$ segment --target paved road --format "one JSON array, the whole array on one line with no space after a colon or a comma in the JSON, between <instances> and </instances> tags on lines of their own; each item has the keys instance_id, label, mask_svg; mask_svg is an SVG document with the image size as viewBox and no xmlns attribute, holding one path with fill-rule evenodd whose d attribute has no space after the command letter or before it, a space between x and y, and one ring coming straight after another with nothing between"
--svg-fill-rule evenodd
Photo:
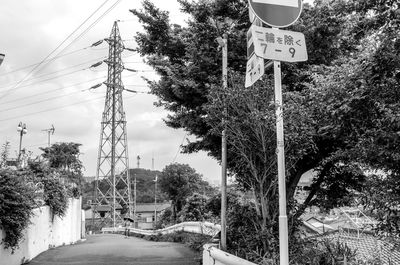
<instances>
[{"instance_id":1,"label":"paved road","mask_svg":"<svg viewBox=\"0 0 400 265\"><path fill-rule=\"evenodd\" d=\"M77 264L98 265L143 265L199 265L196 253L182 244L166 242L154 242L132 237L126 238L122 235L110 234L90 235L85 242L69 246L64 246L49 250L41 254L27 264L32 265L73 265Z\"/></svg>"}]
</instances>

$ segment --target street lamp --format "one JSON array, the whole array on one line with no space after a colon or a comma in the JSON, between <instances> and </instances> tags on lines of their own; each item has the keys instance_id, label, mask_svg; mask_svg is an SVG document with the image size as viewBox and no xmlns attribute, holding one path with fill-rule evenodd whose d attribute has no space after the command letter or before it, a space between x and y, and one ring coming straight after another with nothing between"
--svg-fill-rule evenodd
<instances>
[{"instance_id":1,"label":"street lamp","mask_svg":"<svg viewBox=\"0 0 400 265\"><path fill-rule=\"evenodd\" d=\"M5 54L0 53L0 66L2 64L3 60L4 60Z\"/></svg>"},{"instance_id":2,"label":"street lamp","mask_svg":"<svg viewBox=\"0 0 400 265\"><path fill-rule=\"evenodd\" d=\"M26 124L21 122L18 125L17 130L20 134L19 152L18 155L18 162L20 162L21 154L22 139L23 135L27 133L27 131Z\"/></svg>"}]
</instances>

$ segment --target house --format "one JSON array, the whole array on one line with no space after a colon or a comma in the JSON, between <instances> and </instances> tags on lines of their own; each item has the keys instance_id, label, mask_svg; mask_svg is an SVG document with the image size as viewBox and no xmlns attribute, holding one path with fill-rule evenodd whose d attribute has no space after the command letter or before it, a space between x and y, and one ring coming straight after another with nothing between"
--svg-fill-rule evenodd
<instances>
[{"instance_id":1,"label":"house","mask_svg":"<svg viewBox=\"0 0 400 265\"><path fill-rule=\"evenodd\" d=\"M136 206L136 218L133 218L137 221L134 223L134 227L140 229L153 229L155 225L155 213L157 213L157 218L168 208L172 205L169 203L159 203L155 205L154 203L137 203ZM93 211L91 207L85 210L85 219L87 224L91 223L93 215ZM99 212L107 212L111 211L111 206L102 205L97 208ZM121 210L122 208L122 207L118 205L115 210Z\"/></svg>"}]
</instances>

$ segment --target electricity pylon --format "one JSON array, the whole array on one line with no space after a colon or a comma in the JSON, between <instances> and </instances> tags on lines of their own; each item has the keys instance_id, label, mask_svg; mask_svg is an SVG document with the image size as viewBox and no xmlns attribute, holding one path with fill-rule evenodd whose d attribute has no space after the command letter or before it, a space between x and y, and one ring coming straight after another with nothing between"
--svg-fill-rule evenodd
<instances>
[{"instance_id":1,"label":"electricity pylon","mask_svg":"<svg viewBox=\"0 0 400 265\"><path fill-rule=\"evenodd\" d=\"M108 78L104 83L107 87L104 111L102 117L97 169L96 174L96 178L95 199L93 205L93 224L99 228L107 226L115 226L123 222L124 216L132 217L132 209L131 188L130 184L128 152L126 122L122 96L123 86L121 79L121 73L124 68L121 58L121 53L125 49L119 33L117 22L114 22L110 37L105 39L109 45L109 57L105 61L108 65Z\"/></svg>"}]
</instances>

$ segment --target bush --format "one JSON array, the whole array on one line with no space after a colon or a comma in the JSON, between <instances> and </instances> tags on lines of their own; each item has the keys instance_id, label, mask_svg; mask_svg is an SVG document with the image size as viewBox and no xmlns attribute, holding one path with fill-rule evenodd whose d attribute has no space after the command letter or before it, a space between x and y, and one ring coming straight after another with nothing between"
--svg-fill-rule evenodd
<instances>
[{"instance_id":1,"label":"bush","mask_svg":"<svg viewBox=\"0 0 400 265\"><path fill-rule=\"evenodd\" d=\"M5 233L5 238L2 239L1 244L4 244L5 249L11 248L13 254L19 243L23 238L23 231L30 223L30 218L32 215L32 209L35 205L34 198L34 190L24 181L23 174L24 172L19 171L5 170L0 170L0 227Z\"/></svg>"}]
</instances>

